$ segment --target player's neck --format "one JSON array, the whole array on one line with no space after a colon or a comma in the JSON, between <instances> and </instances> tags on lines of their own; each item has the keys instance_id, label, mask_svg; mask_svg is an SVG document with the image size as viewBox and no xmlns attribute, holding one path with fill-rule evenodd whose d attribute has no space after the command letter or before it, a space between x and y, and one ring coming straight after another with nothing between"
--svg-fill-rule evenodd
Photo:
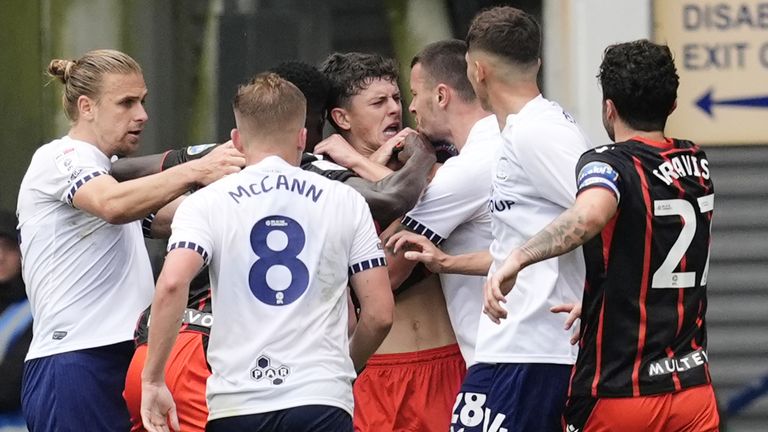
<instances>
[{"instance_id":1,"label":"player's neck","mask_svg":"<svg viewBox=\"0 0 768 432\"><path fill-rule=\"evenodd\" d=\"M523 109L526 104L540 95L540 91L535 81L522 80L508 82L500 81L496 81L494 85L489 84L489 101L493 112L497 117L501 129L504 128L508 115L517 114Z\"/></svg>"},{"instance_id":2,"label":"player's neck","mask_svg":"<svg viewBox=\"0 0 768 432\"><path fill-rule=\"evenodd\" d=\"M271 156L277 156L293 166L298 166L301 158L301 153L297 153L294 148L277 149L272 148L262 150L258 149L246 150L245 154L246 166L254 165Z\"/></svg>"},{"instance_id":3,"label":"player's neck","mask_svg":"<svg viewBox=\"0 0 768 432\"><path fill-rule=\"evenodd\" d=\"M93 145L99 149L103 153L110 158L114 155L113 149L107 148L107 145L99 142L97 133L92 129L88 123L82 122L78 122L73 125L68 132L68 136L73 139L88 143Z\"/></svg>"},{"instance_id":4,"label":"player's neck","mask_svg":"<svg viewBox=\"0 0 768 432\"><path fill-rule=\"evenodd\" d=\"M636 137L655 142L664 142L667 138L663 131L642 131L629 127L621 122L617 122L614 126L615 142L624 142Z\"/></svg>"},{"instance_id":5,"label":"player's neck","mask_svg":"<svg viewBox=\"0 0 768 432\"><path fill-rule=\"evenodd\" d=\"M477 101L469 104L460 104L449 117L449 123L451 126L451 141L460 153L466 143L471 130L476 123L491 114L481 108Z\"/></svg>"},{"instance_id":6,"label":"player's neck","mask_svg":"<svg viewBox=\"0 0 768 432\"><path fill-rule=\"evenodd\" d=\"M342 134L342 136L357 152L368 158L379 148L374 145L367 142L350 133Z\"/></svg>"}]
</instances>

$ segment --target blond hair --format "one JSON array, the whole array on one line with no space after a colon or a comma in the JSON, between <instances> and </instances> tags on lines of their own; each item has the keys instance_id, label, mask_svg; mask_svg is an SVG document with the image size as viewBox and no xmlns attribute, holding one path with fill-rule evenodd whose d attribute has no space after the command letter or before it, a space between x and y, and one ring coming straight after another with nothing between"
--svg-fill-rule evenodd
<instances>
[{"instance_id":1,"label":"blond hair","mask_svg":"<svg viewBox=\"0 0 768 432\"><path fill-rule=\"evenodd\" d=\"M246 84L239 87L233 102L233 107L238 120L238 127L245 135L256 134L263 136L271 136L291 134L296 133L304 127L306 114L306 99L302 92L293 84L274 73L262 73L254 77Z\"/></svg>"},{"instance_id":2,"label":"blond hair","mask_svg":"<svg viewBox=\"0 0 768 432\"><path fill-rule=\"evenodd\" d=\"M102 83L105 74L113 73L118 74L142 74L141 67L133 58L119 51L106 49L90 51L77 60L53 59L49 64L47 71L48 75L58 80L64 84L63 104L67 117L74 122L78 120L79 115L77 103L79 97L83 95L98 100L102 89Z\"/></svg>"}]
</instances>

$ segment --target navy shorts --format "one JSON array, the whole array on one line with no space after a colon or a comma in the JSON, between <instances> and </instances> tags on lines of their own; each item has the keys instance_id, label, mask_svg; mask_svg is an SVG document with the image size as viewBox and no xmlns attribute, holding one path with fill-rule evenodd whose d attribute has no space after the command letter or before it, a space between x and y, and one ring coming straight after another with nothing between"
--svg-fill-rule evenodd
<instances>
[{"instance_id":1,"label":"navy shorts","mask_svg":"<svg viewBox=\"0 0 768 432\"><path fill-rule=\"evenodd\" d=\"M241 431L256 432L353 432L351 415L346 411L337 407L318 405L307 405L271 412L249 415L221 418L209 421L206 427L206 432L237 432Z\"/></svg>"},{"instance_id":2,"label":"navy shorts","mask_svg":"<svg viewBox=\"0 0 768 432\"><path fill-rule=\"evenodd\" d=\"M469 368L455 403L451 420L452 430L469 432L473 431L516 432L562 432L561 419L566 400L572 366L557 364L494 364L478 363Z\"/></svg>"},{"instance_id":3,"label":"navy shorts","mask_svg":"<svg viewBox=\"0 0 768 432\"><path fill-rule=\"evenodd\" d=\"M84 431L123 432L130 430L130 424L128 412L122 396L127 369L135 347L132 341L112 345L58 354L30 360L25 363L22 387L22 408L30 432L80 432Z\"/></svg>"}]
</instances>

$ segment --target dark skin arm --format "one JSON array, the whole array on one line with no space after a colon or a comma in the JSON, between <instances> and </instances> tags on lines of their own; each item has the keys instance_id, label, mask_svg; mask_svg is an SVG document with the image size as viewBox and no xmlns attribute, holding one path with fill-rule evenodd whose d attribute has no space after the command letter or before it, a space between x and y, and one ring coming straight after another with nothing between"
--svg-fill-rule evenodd
<instances>
[{"instance_id":1,"label":"dark skin arm","mask_svg":"<svg viewBox=\"0 0 768 432\"><path fill-rule=\"evenodd\" d=\"M162 153L144 156L124 158L120 159L113 164L111 173L114 178L119 181L125 181L157 173L161 171L161 165L166 154L166 152Z\"/></svg>"},{"instance_id":2,"label":"dark skin arm","mask_svg":"<svg viewBox=\"0 0 768 432\"><path fill-rule=\"evenodd\" d=\"M373 216L382 226L388 226L393 221L403 215L415 205L421 193L426 186L430 170L436 161L434 149L428 141L418 134L410 134L405 138L403 150L398 153L398 159L405 164L401 169L376 182L372 182L356 177L350 178L344 183L352 187L364 197L370 208Z\"/></svg>"}]
</instances>

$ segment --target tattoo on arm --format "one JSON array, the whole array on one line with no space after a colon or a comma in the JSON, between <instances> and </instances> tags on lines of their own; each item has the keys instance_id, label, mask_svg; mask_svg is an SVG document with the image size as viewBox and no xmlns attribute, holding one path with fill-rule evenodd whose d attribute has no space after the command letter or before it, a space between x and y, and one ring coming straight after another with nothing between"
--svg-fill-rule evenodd
<instances>
[{"instance_id":1,"label":"tattoo on arm","mask_svg":"<svg viewBox=\"0 0 768 432\"><path fill-rule=\"evenodd\" d=\"M559 217L551 224L532 238L520 248L525 258L525 265L532 264L552 257L561 255L570 251L582 245L591 237L584 217L569 210Z\"/></svg>"}]
</instances>

